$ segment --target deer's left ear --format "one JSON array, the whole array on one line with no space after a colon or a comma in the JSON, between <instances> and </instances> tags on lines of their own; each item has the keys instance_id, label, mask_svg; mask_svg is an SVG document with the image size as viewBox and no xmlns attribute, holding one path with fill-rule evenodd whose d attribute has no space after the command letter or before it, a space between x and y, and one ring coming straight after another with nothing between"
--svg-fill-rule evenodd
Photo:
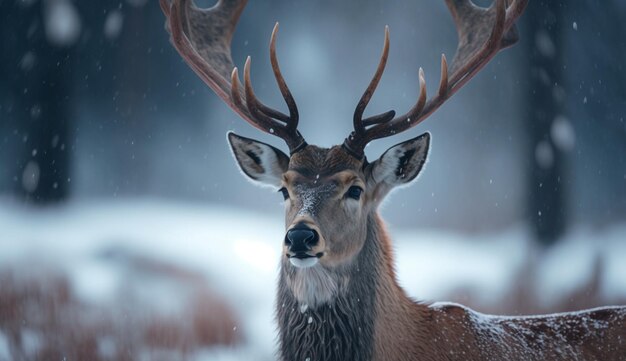
<instances>
[{"instance_id":1,"label":"deer's left ear","mask_svg":"<svg viewBox=\"0 0 626 361\"><path fill-rule=\"evenodd\" d=\"M391 187L407 183L416 178L426 161L430 145L430 133L425 133L417 137L398 144L390 148L378 159L370 165L370 176L376 184L384 183Z\"/></svg>"}]
</instances>

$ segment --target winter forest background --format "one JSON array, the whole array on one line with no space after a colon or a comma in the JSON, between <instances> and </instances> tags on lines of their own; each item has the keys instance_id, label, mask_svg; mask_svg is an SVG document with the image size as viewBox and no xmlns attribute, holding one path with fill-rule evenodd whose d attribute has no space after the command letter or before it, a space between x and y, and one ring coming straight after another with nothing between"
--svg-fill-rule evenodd
<instances>
[{"instance_id":1,"label":"winter forest background","mask_svg":"<svg viewBox=\"0 0 626 361\"><path fill-rule=\"evenodd\" d=\"M168 41L157 0L0 0L0 360L67 359L117 360L172 359L211 360L272 359L274 347L273 296L283 229L281 195L252 185L240 175L224 138L229 130L283 147L279 139L257 132L225 106L184 63ZM433 134L431 158L416 184L393 193L381 211L395 240L400 282L415 299L458 301L483 312L513 314L564 311L626 301L626 84L625 1L551 1L531 0L520 24L521 42L499 54L483 71L427 121L404 135L375 142L365 152L373 160L391 145L428 130ZM281 22L278 50L281 66L301 111L301 130L310 143L327 146L339 143L350 131L353 110L375 69L382 45L384 25L391 26L391 48L387 70L367 112L406 111L417 97L417 68L423 66L430 94L438 84L440 54L454 55L457 35L444 1L379 0L359 1L249 1L233 40L233 57L238 66L251 54L254 89L268 104L283 106L268 60L268 40L275 21ZM201 0L197 5L210 6L213 1Z\"/></svg>"}]
</instances>

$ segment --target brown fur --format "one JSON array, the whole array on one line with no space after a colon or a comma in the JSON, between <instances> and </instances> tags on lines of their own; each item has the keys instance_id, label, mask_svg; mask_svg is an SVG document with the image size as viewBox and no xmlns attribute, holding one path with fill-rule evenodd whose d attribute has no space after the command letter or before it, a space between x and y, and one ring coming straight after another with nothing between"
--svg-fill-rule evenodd
<instances>
[{"instance_id":1,"label":"brown fur","mask_svg":"<svg viewBox=\"0 0 626 361\"><path fill-rule=\"evenodd\" d=\"M318 147L310 144L306 149L293 155L290 160L289 169L296 171L304 176L313 179L316 175L325 176L332 175L344 170L349 169L359 171L362 165L362 162L349 155L341 146L335 146L329 149Z\"/></svg>"},{"instance_id":2,"label":"brown fur","mask_svg":"<svg viewBox=\"0 0 626 361\"><path fill-rule=\"evenodd\" d=\"M576 312L540 316L520 317L486 316L456 304L428 305L416 303L408 298L396 281L391 252L385 255L387 274L381 276L385 281L378 283L377 297L376 352L374 359L387 360L574 360L626 360L626 307L608 307ZM388 245L382 249L390 249L390 243L380 220L378 225L381 244Z\"/></svg>"}]
</instances>

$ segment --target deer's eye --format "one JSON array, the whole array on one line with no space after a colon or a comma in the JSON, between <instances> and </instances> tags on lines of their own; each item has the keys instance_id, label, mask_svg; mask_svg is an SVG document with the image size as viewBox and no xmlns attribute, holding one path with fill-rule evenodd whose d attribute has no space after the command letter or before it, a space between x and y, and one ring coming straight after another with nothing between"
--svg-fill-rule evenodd
<instances>
[{"instance_id":1,"label":"deer's eye","mask_svg":"<svg viewBox=\"0 0 626 361\"><path fill-rule=\"evenodd\" d=\"M359 200L362 192L363 190L361 187L357 186L351 186L348 190L346 194L346 197L353 198L351 199Z\"/></svg>"},{"instance_id":2,"label":"deer's eye","mask_svg":"<svg viewBox=\"0 0 626 361\"><path fill-rule=\"evenodd\" d=\"M288 190L284 187L283 187L279 189L279 192L281 192L283 196L284 200L290 199L289 198L289 194Z\"/></svg>"}]
</instances>

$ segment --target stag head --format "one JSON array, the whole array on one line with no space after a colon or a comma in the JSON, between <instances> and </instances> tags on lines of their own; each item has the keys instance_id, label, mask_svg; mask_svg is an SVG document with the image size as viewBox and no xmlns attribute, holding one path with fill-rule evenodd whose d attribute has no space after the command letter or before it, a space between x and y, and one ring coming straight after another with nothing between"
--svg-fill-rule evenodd
<instances>
[{"instance_id":1,"label":"stag head","mask_svg":"<svg viewBox=\"0 0 626 361\"><path fill-rule=\"evenodd\" d=\"M376 210L379 203L392 188L415 179L425 163L430 141L429 132L392 147L378 159L371 163L364 158L356 158L343 146L334 146L328 149L310 145L289 157L278 149L266 144L230 133L229 140L236 159L243 172L254 181L277 188L284 198L286 214L285 218L287 231L283 247L285 257L294 267L310 267L320 263L325 267L334 267L348 263L359 251L365 239L367 220Z\"/></svg>"}]
</instances>

